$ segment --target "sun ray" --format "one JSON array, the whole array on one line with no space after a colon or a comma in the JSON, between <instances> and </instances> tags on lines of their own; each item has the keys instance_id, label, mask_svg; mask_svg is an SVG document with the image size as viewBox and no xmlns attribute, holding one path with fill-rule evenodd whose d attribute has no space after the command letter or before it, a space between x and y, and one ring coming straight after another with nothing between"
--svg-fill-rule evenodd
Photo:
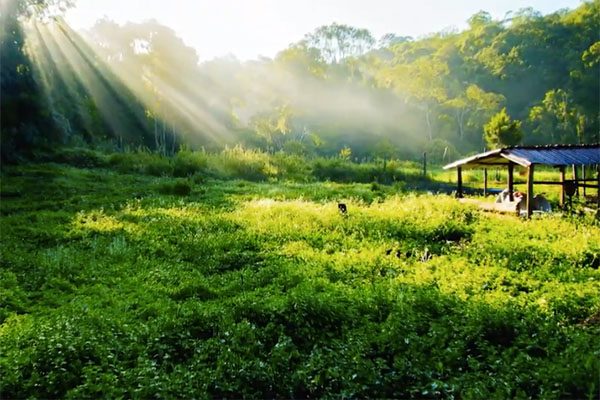
<instances>
[{"instance_id":1,"label":"sun ray","mask_svg":"<svg viewBox=\"0 0 600 400\"><path fill-rule=\"evenodd\" d=\"M193 143L213 142L217 143L227 141L230 135L229 130L217 116L229 113L228 105L212 100L219 85L212 81L212 92L201 84L207 80L199 75L179 75L176 66L163 61L153 63L146 57L110 58L106 50L102 49L97 39L73 31L61 18L57 17L48 22L31 19L22 23L27 39L27 51L34 68L36 78L52 107L62 101L76 104L76 109L69 112L69 117L77 121L77 125L91 136L100 129L98 122L89 116L94 109L109 133L122 142L128 142L145 135L150 138L153 125L155 137L160 130L164 136L165 130ZM57 110L54 115L62 115ZM136 102L144 107L136 106Z\"/></svg>"},{"instance_id":2,"label":"sun ray","mask_svg":"<svg viewBox=\"0 0 600 400\"><path fill-rule=\"evenodd\" d=\"M82 103L77 100L77 93L85 89L72 69L68 64L58 64L59 57L56 57L57 51L56 47L51 38L46 26L35 21L29 21L26 25L28 36L27 52L33 64L37 78L43 89L53 113L57 113L55 105L61 100L54 92L59 92L66 97L66 101L70 107L76 106L77 111L72 116L83 126L86 134L88 134L93 131L92 122ZM65 91L61 91L64 87Z\"/></svg>"},{"instance_id":3,"label":"sun ray","mask_svg":"<svg viewBox=\"0 0 600 400\"><path fill-rule=\"evenodd\" d=\"M118 68L113 65L107 65L107 69L121 80L136 96L145 106L148 110L158 115L170 125L183 132L202 132L202 136L218 141L219 137L226 136L228 132L225 126L214 118L207 106L204 94L199 87L192 89L192 85L174 73L175 69L173 65L159 67L156 72L149 71L149 67L141 62L137 64L130 62L120 62ZM60 24L61 29L72 41L81 42L80 49L84 47L88 53L94 52L93 47L86 42L84 38L73 31L65 24ZM164 105L163 110L158 109L155 94L159 94L161 100ZM145 82L153 86L154 91L145 87L143 78L146 78ZM165 75L170 76L168 80L161 77Z\"/></svg>"}]
</instances>

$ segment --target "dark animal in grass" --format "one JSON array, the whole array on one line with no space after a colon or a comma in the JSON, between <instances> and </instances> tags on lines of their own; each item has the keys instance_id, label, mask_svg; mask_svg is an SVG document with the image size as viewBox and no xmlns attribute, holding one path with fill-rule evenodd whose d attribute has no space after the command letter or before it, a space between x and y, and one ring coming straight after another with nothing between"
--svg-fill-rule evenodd
<instances>
[{"instance_id":1,"label":"dark animal in grass","mask_svg":"<svg viewBox=\"0 0 600 400\"><path fill-rule=\"evenodd\" d=\"M392 255L392 252L398 258L402 258L403 256L407 258L411 257L412 256L412 252L411 251L407 251L404 255L403 252L399 249L395 250L392 248L388 249L386 249L386 255L388 256Z\"/></svg>"},{"instance_id":2,"label":"dark animal in grass","mask_svg":"<svg viewBox=\"0 0 600 400\"><path fill-rule=\"evenodd\" d=\"M341 214L345 216L347 215L347 208L346 204L342 203L338 203L338 209Z\"/></svg>"}]
</instances>

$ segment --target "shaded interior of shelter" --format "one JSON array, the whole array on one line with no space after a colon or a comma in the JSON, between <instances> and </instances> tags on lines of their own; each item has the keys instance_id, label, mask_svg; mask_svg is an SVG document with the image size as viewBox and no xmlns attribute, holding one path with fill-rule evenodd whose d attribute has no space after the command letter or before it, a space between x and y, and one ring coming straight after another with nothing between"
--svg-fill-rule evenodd
<instances>
[{"instance_id":1,"label":"shaded interior of shelter","mask_svg":"<svg viewBox=\"0 0 600 400\"><path fill-rule=\"evenodd\" d=\"M531 217L534 207L535 185L561 185L560 206L564 208L567 203L567 197L570 198L582 188L582 195L600 211L600 144L590 144L586 145L513 146L497 149L471 156L446 165L444 169L457 169L457 180L456 197L464 198L465 189L463 185L462 171L469 169L484 169L484 194L488 193L488 184L487 173L489 168L507 168L507 192L509 200L507 206L493 207L498 211L517 212L524 211L527 217ZM526 183L525 204L521 205L515 201L514 178L515 167L521 167L526 169ZM535 180L535 170L542 166L556 168L560 180ZM586 191L591 188L590 194ZM568 171L571 176L567 178Z\"/></svg>"}]
</instances>

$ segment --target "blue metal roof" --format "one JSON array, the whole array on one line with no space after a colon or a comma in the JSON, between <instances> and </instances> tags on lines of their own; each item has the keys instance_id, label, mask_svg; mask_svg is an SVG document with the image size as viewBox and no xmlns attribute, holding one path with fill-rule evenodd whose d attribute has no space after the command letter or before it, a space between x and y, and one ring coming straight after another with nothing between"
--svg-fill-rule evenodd
<instances>
[{"instance_id":1,"label":"blue metal roof","mask_svg":"<svg viewBox=\"0 0 600 400\"><path fill-rule=\"evenodd\" d=\"M521 148L506 149L507 154L513 155L517 157L528 161L529 164L540 164L554 166L561 166L574 164L579 165L600 164L600 145L586 147L575 147Z\"/></svg>"},{"instance_id":2,"label":"blue metal roof","mask_svg":"<svg viewBox=\"0 0 600 400\"><path fill-rule=\"evenodd\" d=\"M459 160L445 166L444 169L457 168L455 167L471 168L491 166L505 165L511 162L524 167L535 164L554 166L581 165L585 165L600 164L600 144L593 144L589 145L562 145L540 146L517 146L498 149L483 153Z\"/></svg>"}]
</instances>

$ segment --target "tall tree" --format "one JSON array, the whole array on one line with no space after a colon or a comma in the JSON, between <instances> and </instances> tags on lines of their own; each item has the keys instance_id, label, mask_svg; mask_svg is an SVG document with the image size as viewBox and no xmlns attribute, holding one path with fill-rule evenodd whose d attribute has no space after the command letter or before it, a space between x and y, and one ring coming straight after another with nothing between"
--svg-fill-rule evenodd
<instances>
[{"instance_id":1,"label":"tall tree","mask_svg":"<svg viewBox=\"0 0 600 400\"><path fill-rule=\"evenodd\" d=\"M547 92L541 104L535 106L530 109L528 121L532 129L533 134L532 139L536 142L567 143L577 142L581 143L585 142L585 126L586 120L584 115L575 106L571 97L568 93L561 89L556 89Z\"/></svg>"},{"instance_id":2,"label":"tall tree","mask_svg":"<svg viewBox=\"0 0 600 400\"><path fill-rule=\"evenodd\" d=\"M494 148L501 146L513 146L519 144L523 137L521 129L521 122L516 120L512 120L504 107L500 112L493 116L490 120L484 127L485 140L489 147Z\"/></svg>"},{"instance_id":3,"label":"tall tree","mask_svg":"<svg viewBox=\"0 0 600 400\"><path fill-rule=\"evenodd\" d=\"M329 63L338 63L349 57L357 57L364 54L373 48L375 40L369 31L365 29L356 28L348 25L333 23L334 24L319 27L314 32L307 35L304 40L308 47L318 49L324 60Z\"/></svg>"},{"instance_id":4,"label":"tall tree","mask_svg":"<svg viewBox=\"0 0 600 400\"><path fill-rule=\"evenodd\" d=\"M465 90L460 92L457 96L450 99L443 104L450 109L453 114L458 130L458 136L460 140L465 140L467 127L479 127L490 118L493 113L497 111L505 100L504 96L491 92L486 92L478 86L474 84L470 84ZM469 137L468 139L472 140L475 138Z\"/></svg>"}]
</instances>

